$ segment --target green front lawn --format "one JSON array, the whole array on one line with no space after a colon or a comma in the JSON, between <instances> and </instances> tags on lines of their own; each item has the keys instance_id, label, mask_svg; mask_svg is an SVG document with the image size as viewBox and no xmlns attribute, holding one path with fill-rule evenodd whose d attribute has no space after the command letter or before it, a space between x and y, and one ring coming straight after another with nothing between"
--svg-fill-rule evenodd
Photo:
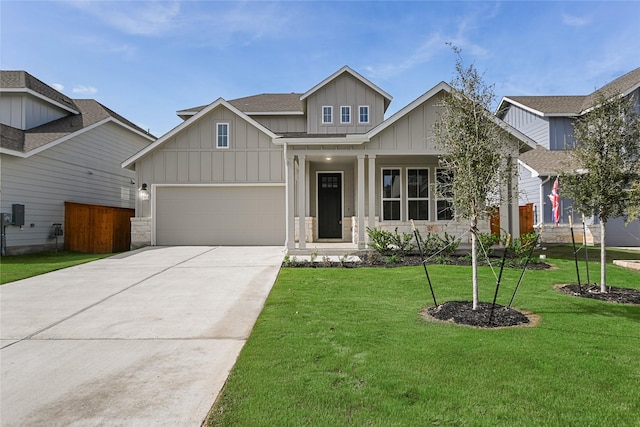
<instances>
[{"instance_id":1,"label":"green front lawn","mask_svg":"<svg viewBox=\"0 0 640 427\"><path fill-rule=\"evenodd\" d=\"M58 252L51 252L12 256L3 256L0 260L0 284L3 284L57 270L111 256L115 254L86 254L64 251Z\"/></svg>"},{"instance_id":2,"label":"green front lawn","mask_svg":"<svg viewBox=\"0 0 640 427\"><path fill-rule=\"evenodd\" d=\"M475 425L530 426L640 426L640 306L619 305L565 295L553 289L554 284L575 282L574 261L550 257L554 251L549 249L548 258L558 269L528 272L513 306L536 314L540 318L537 326L500 329L481 329L424 321L418 312L433 304L422 267L339 269L283 269L207 423L212 426L360 426ZM429 266L438 302L471 299L470 267ZM640 273L610 265L607 276L611 286L640 288ZM504 274L498 303L507 305L521 271L508 269ZM488 267L480 268L481 301L492 301L496 278Z\"/></svg>"}]
</instances>

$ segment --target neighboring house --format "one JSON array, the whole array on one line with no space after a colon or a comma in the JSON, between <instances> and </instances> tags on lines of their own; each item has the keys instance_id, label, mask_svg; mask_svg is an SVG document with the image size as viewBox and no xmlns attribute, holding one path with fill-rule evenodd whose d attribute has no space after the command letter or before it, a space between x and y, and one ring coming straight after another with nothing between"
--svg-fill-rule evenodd
<instances>
[{"instance_id":1,"label":"neighboring house","mask_svg":"<svg viewBox=\"0 0 640 427\"><path fill-rule=\"evenodd\" d=\"M62 247L66 233L64 229L56 236L54 224L65 224L65 202L73 202L127 208L134 208L136 190L135 173L121 168L121 162L154 141L154 137L124 118L92 99L71 99L24 71L1 71L0 98L0 120L1 124L0 147L0 211L2 215L2 254L14 254L39 251Z\"/></svg>"},{"instance_id":2,"label":"neighboring house","mask_svg":"<svg viewBox=\"0 0 640 427\"><path fill-rule=\"evenodd\" d=\"M568 153L575 145L573 134L573 124L574 120L589 111L594 105L598 91L610 96L620 95L632 97L640 109L640 68L637 68L586 96L509 96L502 99L496 113L497 116L534 140L539 145L536 149L522 154L519 160L519 176L520 204L534 203L534 215L536 224L546 223L544 239L549 242L570 242L569 217L573 212L571 199L561 197L560 227L556 227L552 219L552 207L548 195L555 180L561 171L567 171L573 168ZM635 221L626 226L623 218L612 218L607 223L606 244L610 246L640 246L640 221ZM587 218L588 231L587 240L594 243L599 242L599 226L595 226L597 219ZM573 213L573 222L581 225L582 219L577 213ZM559 185L559 194L563 196L561 179Z\"/></svg>"},{"instance_id":3,"label":"neighboring house","mask_svg":"<svg viewBox=\"0 0 640 427\"><path fill-rule=\"evenodd\" d=\"M380 227L391 230L409 231L412 218L422 232L446 232L469 239L467 224L452 220L451 200L437 198L434 185L446 186L450 178L449 172L439 167L440 150L436 146L433 130L442 96L452 88L441 82L385 121L384 115L393 97L346 65L304 93L264 94L227 101L221 98L209 105L178 111L184 122L123 163L123 167L136 170L136 181L147 185L144 200L138 199L136 218L132 220L132 245L285 245L288 249L305 248L308 242L351 242L364 249L366 241L366 228ZM533 141L496 118L512 135L514 165L520 152L533 149ZM500 209L502 227L518 235L518 205ZM487 220L482 226L483 231L490 232Z\"/></svg>"}]
</instances>

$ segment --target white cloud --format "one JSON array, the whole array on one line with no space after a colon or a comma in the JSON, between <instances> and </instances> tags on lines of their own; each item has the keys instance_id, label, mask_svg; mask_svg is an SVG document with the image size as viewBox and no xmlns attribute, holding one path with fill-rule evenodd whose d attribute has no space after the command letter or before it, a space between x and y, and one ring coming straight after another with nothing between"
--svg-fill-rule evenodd
<instances>
[{"instance_id":1,"label":"white cloud","mask_svg":"<svg viewBox=\"0 0 640 427\"><path fill-rule=\"evenodd\" d=\"M76 85L72 90L73 94L86 95L92 95L96 93L97 93L97 89L95 87L82 85Z\"/></svg>"},{"instance_id":2,"label":"white cloud","mask_svg":"<svg viewBox=\"0 0 640 427\"><path fill-rule=\"evenodd\" d=\"M125 2L110 1L106 2L100 1L73 1L69 4L92 15L118 30L127 34L142 35L156 35L166 33L176 26L176 19L180 13L180 3L176 1L147 1Z\"/></svg>"},{"instance_id":3,"label":"white cloud","mask_svg":"<svg viewBox=\"0 0 640 427\"><path fill-rule=\"evenodd\" d=\"M51 86L58 91L62 91L64 90L64 86L63 85L58 83L55 83L51 85Z\"/></svg>"},{"instance_id":4,"label":"white cloud","mask_svg":"<svg viewBox=\"0 0 640 427\"><path fill-rule=\"evenodd\" d=\"M581 17L565 14L562 15L562 20L564 24L569 26L576 27L581 27L587 25L591 23L591 18Z\"/></svg>"}]
</instances>

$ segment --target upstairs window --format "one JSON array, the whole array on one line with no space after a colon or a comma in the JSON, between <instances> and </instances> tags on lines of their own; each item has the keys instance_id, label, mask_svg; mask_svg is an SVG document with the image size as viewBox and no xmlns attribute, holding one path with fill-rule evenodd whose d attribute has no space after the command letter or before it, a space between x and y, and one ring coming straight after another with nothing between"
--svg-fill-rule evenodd
<instances>
[{"instance_id":1,"label":"upstairs window","mask_svg":"<svg viewBox=\"0 0 640 427\"><path fill-rule=\"evenodd\" d=\"M218 123L216 132L217 144L217 148L229 148L229 123Z\"/></svg>"},{"instance_id":2,"label":"upstairs window","mask_svg":"<svg viewBox=\"0 0 640 427\"><path fill-rule=\"evenodd\" d=\"M400 169L382 169L382 220L385 221L394 220L399 221L401 218L401 184Z\"/></svg>"},{"instance_id":3,"label":"upstairs window","mask_svg":"<svg viewBox=\"0 0 640 427\"><path fill-rule=\"evenodd\" d=\"M438 220L453 220L453 193L452 189L453 173L450 169L436 169L436 209L437 213L436 218Z\"/></svg>"},{"instance_id":4,"label":"upstairs window","mask_svg":"<svg viewBox=\"0 0 640 427\"><path fill-rule=\"evenodd\" d=\"M351 107L349 106L341 106L341 123L350 123L351 121Z\"/></svg>"},{"instance_id":5,"label":"upstairs window","mask_svg":"<svg viewBox=\"0 0 640 427\"><path fill-rule=\"evenodd\" d=\"M425 168L407 169L407 192L408 214L408 220L429 220L429 184L428 169Z\"/></svg>"},{"instance_id":6,"label":"upstairs window","mask_svg":"<svg viewBox=\"0 0 640 427\"><path fill-rule=\"evenodd\" d=\"M359 106L359 123L369 123L369 106Z\"/></svg>"},{"instance_id":7,"label":"upstairs window","mask_svg":"<svg viewBox=\"0 0 640 427\"><path fill-rule=\"evenodd\" d=\"M333 122L333 107L331 106L323 106L322 109L322 123L325 124L329 124Z\"/></svg>"}]
</instances>

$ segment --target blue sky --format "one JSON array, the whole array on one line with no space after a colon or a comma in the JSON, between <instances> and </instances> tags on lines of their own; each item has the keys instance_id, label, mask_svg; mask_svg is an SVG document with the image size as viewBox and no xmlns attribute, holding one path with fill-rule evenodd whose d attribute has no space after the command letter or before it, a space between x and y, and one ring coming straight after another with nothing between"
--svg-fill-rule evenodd
<instances>
[{"instance_id":1,"label":"blue sky","mask_svg":"<svg viewBox=\"0 0 640 427\"><path fill-rule=\"evenodd\" d=\"M327 1L232 1L0 1L0 67L5 70L25 70L73 98L93 98L159 137L180 123L176 110L207 104L221 97L230 99L262 93L304 92L346 64L394 97L386 116L400 109L441 81L452 81L456 57L446 42L460 47L465 64L473 64L484 73L485 83L495 85L496 103L504 95L586 95L611 80L640 66L640 37L638 33L640 1L537 1L446 1L359 1L349 2Z\"/></svg>"}]
</instances>

